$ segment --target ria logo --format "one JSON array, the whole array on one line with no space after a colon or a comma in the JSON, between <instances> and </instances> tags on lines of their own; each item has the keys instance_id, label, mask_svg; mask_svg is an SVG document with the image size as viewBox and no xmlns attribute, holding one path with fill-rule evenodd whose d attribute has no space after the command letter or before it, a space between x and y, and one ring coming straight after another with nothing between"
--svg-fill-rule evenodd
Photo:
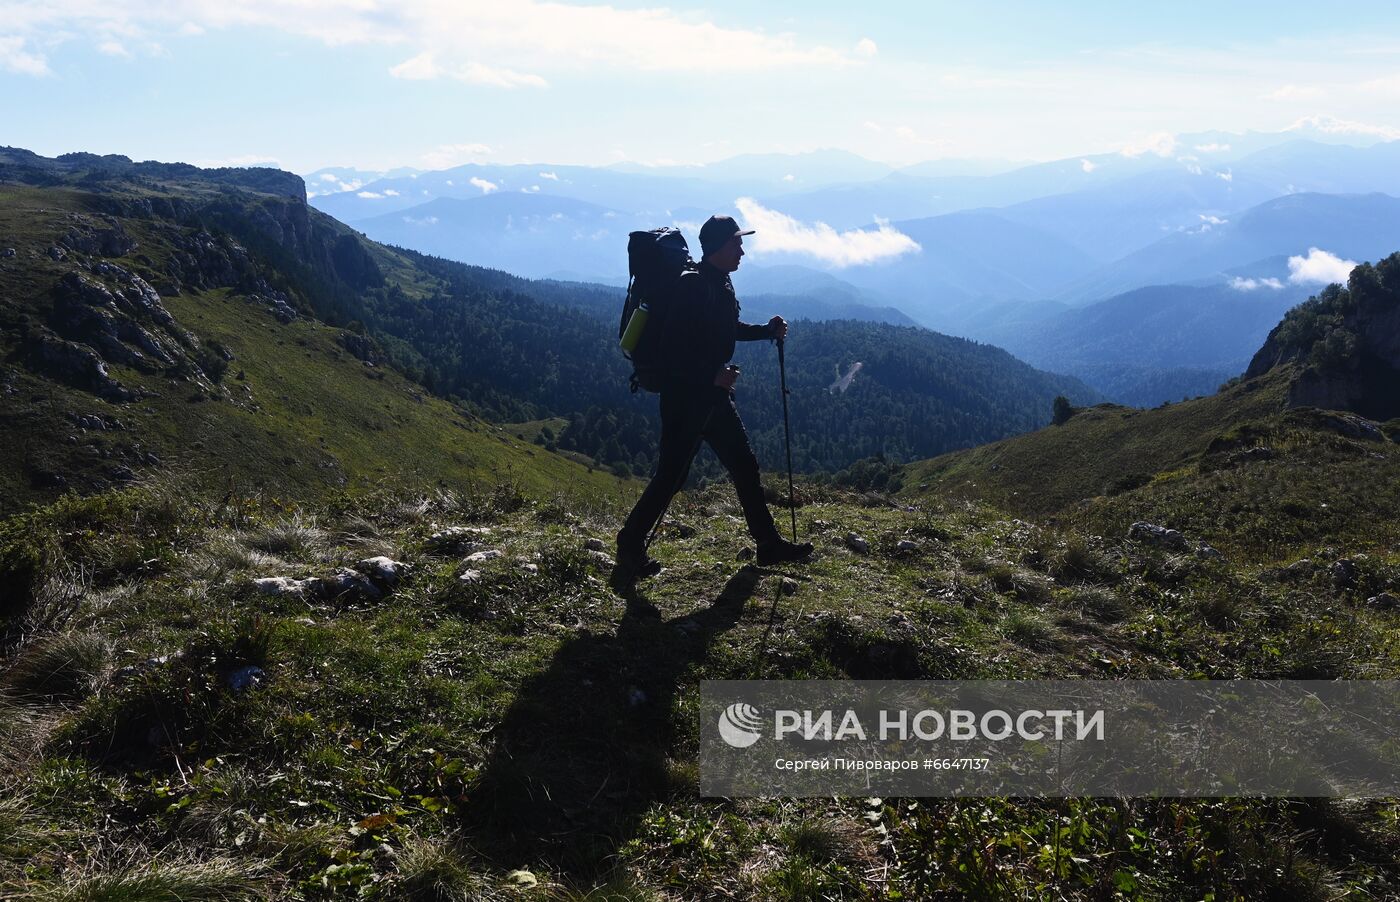
<instances>
[{"instance_id":1,"label":"ria logo","mask_svg":"<svg viewBox=\"0 0 1400 902\"><path fill-rule=\"evenodd\" d=\"M718 725L721 738L732 747L742 749L752 745L761 737L762 721L759 711L749 704L740 702L731 705L722 712L719 718Z\"/></svg>"}]
</instances>

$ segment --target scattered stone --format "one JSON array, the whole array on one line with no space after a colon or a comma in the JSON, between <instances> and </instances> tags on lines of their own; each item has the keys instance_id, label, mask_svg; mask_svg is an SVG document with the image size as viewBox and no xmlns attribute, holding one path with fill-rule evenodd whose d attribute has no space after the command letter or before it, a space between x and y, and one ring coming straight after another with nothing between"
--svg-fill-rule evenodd
<instances>
[{"instance_id":1,"label":"scattered stone","mask_svg":"<svg viewBox=\"0 0 1400 902\"><path fill-rule=\"evenodd\" d=\"M1335 587L1343 589L1354 587L1357 580L1358 572L1354 562L1348 559L1341 559L1332 564L1331 575Z\"/></svg>"},{"instance_id":2,"label":"scattered stone","mask_svg":"<svg viewBox=\"0 0 1400 902\"><path fill-rule=\"evenodd\" d=\"M868 554L870 550L869 544L866 540L855 533L851 532L846 535L844 541L847 547L853 551L860 554Z\"/></svg>"},{"instance_id":3,"label":"scattered stone","mask_svg":"<svg viewBox=\"0 0 1400 902\"><path fill-rule=\"evenodd\" d=\"M615 559L603 551L589 551L590 557L602 567L609 568L615 566Z\"/></svg>"},{"instance_id":4,"label":"scattered stone","mask_svg":"<svg viewBox=\"0 0 1400 902\"><path fill-rule=\"evenodd\" d=\"M1196 556L1204 559L1221 560L1225 557L1221 552L1209 544L1204 542L1200 542L1195 551Z\"/></svg>"},{"instance_id":5,"label":"scattered stone","mask_svg":"<svg viewBox=\"0 0 1400 902\"><path fill-rule=\"evenodd\" d=\"M530 574L537 574L539 570L538 565L533 563L526 563L521 565L521 569Z\"/></svg>"},{"instance_id":6,"label":"scattered stone","mask_svg":"<svg viewBox=\"0 0 1400 902\"><path fill-rule=\"evenodd\" d=\"M1371 597L1367 599L1367 605L1380 610L1395 610L1400 608L1400 597L1388 592L1385 592Z\"/></svg>"},{"instance_id":7,"label":"scattered stone","mask_svg":"<svg viewBox=\"0 0 1400 902\"><path fill-rule=\"evenodd\" d=\"M736 555L737 560L742 561L749 561L753 559L756 554L752 546L743 546Z\"/></svg>"},{"instance_id":8,"label":"scattered stone","mask_svg":"<svg viewBox=\"0 0 1400 902\"><path fill-rule=\"evenodd\" d=\"M920 551L920 546L915 542L906 539L898 542L895 549L900 553L914 553Z\"/></svg>"},{"instance_id":9,"label":"scattered stone","mask_svg":"<svg viewBox=\"0 0 1400 902\"><path fill-rule=\"evenodd\" d=\"M672 526L681 538L691 538L695 536L697 532L695 528L689 524L678 522L672 522Z\"/></svg>"},{"instance_id":10,"label":"scattered stone","mask_svg":"<svg viewBox=\"0 0 1400 902\"><path fill-rule=\"evenodd\" d=\"M0 250L0 258L12 258L16 256L16 252L14 248L7 248Z\"/></svg>"},{"instance_id":11,"label":"scattered stone","mask_svg":"<svg viewBox=\"0 0 1400 902\"><path fill-rule=\"evenodd\" d=\"M331 575L317 580L316 584L320 593L333 600L346 601L379 601L384 593L372 582L362 574L347 568L339 568Z\"/></svg>"},{"instance_id":12,"label":"scattered stone","mask_svg":"<svg viewBox=\"0 0 1400 902\"><path fill-rule=\"evenodd\" d=\"M464 551L475 545L475 541L489 532L489 528L483 527L452 526L435 532L429 537L427 544L428 549L434 553L456 553Z\"/></svg>"},{"instance_id":13,"label":"scattered stone","mask_svg":"<svg viewBox=\"0 0 1400 902\"><path fill-rule=\"evenodd\" d=\"M138 663L122 667L116 670L113 675L113 683L120 684L126 682L138 675L166 665L183 657L183 651L177 651L169 654L152 657Z\"/></svg>"},{"instance_id":14,"label":"scattered stone","mask_svg":"<svg viewBox=\"0 0 1400 902\"><path fill-rule=\"evenodd\" d=\"M262 668L250 665L231 672L226 678L227 685L233 692L242 692L255 687L263 682L265 678L265 673Z\"/></svg>"},{"instance_id":15,"label":"scattered stone","mask_svg":"<svg viewBox=\"0 0 1400 902\"><path fill-rule=\"evenodd\" d=\"M1285 578L1304 578L1309 577L1318 570L1318 565L1308 558L1304 558L1284 567L1282 572Z\"/></svg>"},{"instance_id":16,"label":"scattered stone","mask_svg":"<svg viewBox=\"0 0 1400 902\"><path fill-rule=\"evenodd\" d=\"M55 262L62 262L66 257L66 253L62 248L55 246L48 248L47 255Z\"/></svg>"},{"instance_id":17,"label":"scattered stone","mask_svg":"<svg viewBox=\"0 0 1400 902\"><path fill-rule=\"evenodd\" d=\"M640 706L648 700L645 692L639 688L635 687L629 688L628 698L629 704L634 707Z\"/></svg>"},{"instance_id":18,"label":"scattered stone","mask_svg":"<svg viewBox=\"0 0 1400 902\"><path fill-rule=\"evenodd\" d=\"M515 870L510 872L506 876L506 883L513 887L523 889L532 889L536 887L538 883L537 878L530 871L524 870Z\"/></svg>"},{"instance_id":19,"label":"scattered stone","mask_svg":"<svg viewBox=\"0 0 1400 902\"><path fill-rule=\"evenodd\" d=\"M1264 446L1257 446L1241 452L1240 457L1246 460L1270 460L1276 455L1272 448Z\"/></svg>"},{"instance_id":20,"label":"scattered stone","mask_svg":"<svg viewBox=\"0 0 1400 902\"><path fill-rule=\"evenodd\" d=\"M366 576L379 587L388 590L396 586L407 569L407 565L386 556L377 556L362 560L355 564L355 570Z\"/></svg>"},{"instance_id":21,"label":"scattered stone","mask_svg":"<svg viewBox=\"0 0 1400 902\"><path fill-rule=\"evenodd\" d=\"M466 569L459 575L458 579L465 583L475 583L481 580L482 576L480 571L473 569Z\"/></svg>"},{"instance_id":22,"label":"scattered stone","mask_svg":"<svg viewBox=\"0 0 1400 902\"><path fill-rule=\"evenodd\" d=\"M1188 546L1186 539L1180 531L1144 521L1137 521L1130 526L1129 538L1143 541L1175 551L1185 551Z\"/></svg>"},{"instance_id":23,"label":"scattered stone","mask_svg":"<svg viewBox=\"0 0 1400 902\"><path fill-rule=\"evenodd\" d=\"M796 580L789 577L784 577L780 583L780 590L783 595L794 595L798 590L800 585Z\"/></svg>"},{"instance_id":24,"label":"scattered stone","mask_svg":"<svg viewBox=\"0 0 1400 902\"><path fill-rule=\"evenodd\" d=\"M481 563L498 558L503 557L504 553L498 549L487 549L470 554L463 561L467 563Z\"/></svg>"},{"instance_id":25,"label":"scattered stone","mask_svg":"<svg viewBox=\"0 0 1400 902\"><path fill-rule=\"evenodd\" d=\"M601 552L606 550L606 545L602 540L595 537L591 537L586 540L584 544L585 549L591 551L597 551Z\"/></svg>"},{"instance_id":26,"label":"scattered stone","mask_svg":"<svg viewBox=\"0 0 1400 902\"><path fill-rule=\"evenodd\" d=\"M272 596L303 595L315 581L308 579L300 580L284 576L256 578L252 584L259 594Z\"/></svg>"}]
</instances>

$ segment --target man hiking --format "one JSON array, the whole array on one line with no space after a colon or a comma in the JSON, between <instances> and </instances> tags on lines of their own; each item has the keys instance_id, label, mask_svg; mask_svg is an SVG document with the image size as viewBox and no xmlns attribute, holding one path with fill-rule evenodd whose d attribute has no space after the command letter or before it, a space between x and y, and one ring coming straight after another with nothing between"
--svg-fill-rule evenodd
<instances>
[{"instance_id":1,"label":"man hiking","mask_svg":"<svg viewBox=\"0 0 1400 902\"><path fill-rule=\"evenodd\" d=\"M735 405L734 390L739 368L729 365L737 340L785 339L788 326L778 315L763 325L740 322L739 305L730 277L743 257L742 237L755 232L742 230L731 216L711 216L701 228L699 236L703 256L697 274L682 276L660 340L664 370L660 395L661 432L658 468L617 536L617 560L613 582L624 586L659 572L662 566L646 552L647 536L683 483L702 436L731 475L751 535L756 542L759 565L804 560L813 552L813 544L788 542L781 537L763 497L757 461Z\"/></svg>"}]
</instances>

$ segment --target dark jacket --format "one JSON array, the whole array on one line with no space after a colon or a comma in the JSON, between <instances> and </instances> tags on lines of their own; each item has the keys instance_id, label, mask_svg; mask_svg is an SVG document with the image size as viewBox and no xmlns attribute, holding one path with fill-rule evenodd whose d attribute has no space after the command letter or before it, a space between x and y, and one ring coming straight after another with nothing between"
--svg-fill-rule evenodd
<instances>
[{"instance_id":1,"label":"dark jacket","mask_svg":"<svg viewBox=\"0 0 1400 902\"><path fill-rule=\"evenodd\" d=\"M728 275L702 260L697 273L683 275L663 331L661 348L666 388L700 388L712 386L717 372L731 360L736 342L767 339L772 337L768 324L750 324L739 321L740 306Z\"/></svg>"}]
</instances>

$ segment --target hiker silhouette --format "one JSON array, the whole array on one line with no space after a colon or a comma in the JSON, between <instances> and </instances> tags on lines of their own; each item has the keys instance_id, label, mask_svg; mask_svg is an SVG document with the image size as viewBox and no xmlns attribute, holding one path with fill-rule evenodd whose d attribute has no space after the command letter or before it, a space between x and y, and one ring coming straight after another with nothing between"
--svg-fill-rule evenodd
<instances>
[{"instance_id":1,"label":"hiker silhouette","mask_svg":"<svg viewBox=\"0 0 1400 902\"><path fill-rule=\"evenodd\" d=\"M673 495L682 487L700 443L707 441L732 478L750 534L757 544L760 565L805 559L814 549L810 543L795 544L782 538L764 499L758 462L736 407L735 385L739 377L738 368L730 364L736 341L784 340L789 326L779 315L764 324L749 324L739 320L740 306L730 278L744 255L742 237L754 232L742 230L731 216L712 216L699 231L703 257L696 273L681 277L661 334L660 414L662 422L657 469L617 535L617 563L614 573L614 587L626 587L639 578L659 573L660 565L647 554L647 546Z\"/></svg>"}]
</instances>

